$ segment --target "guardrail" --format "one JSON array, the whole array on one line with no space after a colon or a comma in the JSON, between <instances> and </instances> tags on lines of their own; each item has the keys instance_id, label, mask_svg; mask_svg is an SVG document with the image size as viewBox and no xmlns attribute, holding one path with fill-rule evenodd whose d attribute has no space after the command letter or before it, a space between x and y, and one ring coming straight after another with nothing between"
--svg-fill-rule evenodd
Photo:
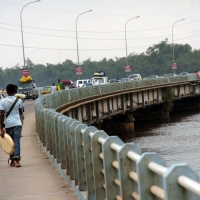
<instances>
[{"instance_id":1,"label":"guardrail","mask_svg":"<svg viewBox=\"0 0 200 200\"><path fill-rule=\"evenodd\" d=\"M165 87L168 85L173 84L177 84L181 83L186 82L200 81L200 75L199 75L191 74L193 75L181 76L171 77L165 78L149 79L119 83L115 83L96 86L72 89L64 91L59 91L46 96L45 100L46 102L47 108L51 108L55 109L59 107L61 105L72 102L76 100L81 100L90 97L94 97L122 91L127 91L135 89L143 89L147 87L156 87L160 86Z\"/></svg>"},{"instance_id":2,"label":"guardrail","mask_svg":"<svg viewBox=\"0 0 200 200\"><path fill-rule=\"evenodd\" d=\"M66 174L71 185L74 190L79 189L78 195L80 199L118 199L135 199L145 200L153 199L176 200L200 200L200 187L199 178L195 172L186 164L178 164L167 167L164 159L159 154L150 152L142 154L142 150L133 143L124 144L117 136L109 136L103 131L98 131L95 127L86 125L76 120L63 115L54 110L43 107L47 104L49 108L55 108L62 105L58 103L65 103L77 100L80 96L81 100L89 96L94 96L124 89L124 87L128 87L129 83L118 84L110 84L107 88L103 86L76 89L43 96L36 100L35 107L37 132L46 153L52 156L63 170L66 169ZM145 84L138 81L133 85L143 87ZM87 191L87 195L82 195L81 191ZM193 76L193 81L196 81L198 77ZM187 81L182 79L177 81ZM165 85L167 81L163 79ZM88 90L87 94L83 93Z\"/></svg>"}]
</instances>

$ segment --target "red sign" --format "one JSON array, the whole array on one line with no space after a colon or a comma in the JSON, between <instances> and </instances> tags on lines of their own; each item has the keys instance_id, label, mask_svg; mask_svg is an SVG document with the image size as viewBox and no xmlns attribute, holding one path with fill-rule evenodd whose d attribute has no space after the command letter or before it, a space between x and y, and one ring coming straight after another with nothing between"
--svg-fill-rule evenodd
<instances>
[{"instance_id":1,"label":"red sign","mask_svg":"<svg viewBox=\"0 0 200 200\"><path fill-rule=\"evenodd\" d=\"M131 69L130 65L126 65L124 68L125 72L130 72L131 70Z\"/></svg>"},{"instance_id":2,"label":"red sign","mask_svg":"<svg viewBox=\"0 0 200 200\"><path fill-rule=\"evenodd\" d=\"M177 64L176 63L172 63L172 69L177 69Z\"/></svg>"},{"instance_id":3,"label":"red sign","mask_svg":"<svg viewBox=\"0 0 200 200\"><path fill-rule=\"evenodd\" d=\"M81 66L77 66L76 69L76 75L82 75L82 67Z\"/></svg>"},{"instance_id":4,"label":"red sign","mask_svg":"<svg viewBox=\"0 0 200 200\"><path fill-rule=\"evenodd\" d=\"M29 69L22 69L21 72L22 77L26 76L30 76L30 74Z\"/></svg>"}]
</instances>

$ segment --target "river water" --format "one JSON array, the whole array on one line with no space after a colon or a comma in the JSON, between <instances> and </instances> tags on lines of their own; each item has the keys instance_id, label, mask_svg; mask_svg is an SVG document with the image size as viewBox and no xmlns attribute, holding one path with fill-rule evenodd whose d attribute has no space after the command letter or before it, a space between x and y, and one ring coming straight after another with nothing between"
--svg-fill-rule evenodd
<instances>
[{"instance_id":1,"label":"river water","mask_svg":"<svg viewBox=\"0 0 200 200\"><path fill-rule=\"evenodd\" d=\"M200 110L196 111L183 111L178 113L174 113L170 115L170 119L166 120L150 121L146 122L135 122L135 132L131 134L123 134L119 136L125 143L133 142L139 146L145 152L156 152L160 154L166 160L167 166L178 163L186 163L200 176L200 157L199 159L200 151Z\"/></svg>"}]
</instances>

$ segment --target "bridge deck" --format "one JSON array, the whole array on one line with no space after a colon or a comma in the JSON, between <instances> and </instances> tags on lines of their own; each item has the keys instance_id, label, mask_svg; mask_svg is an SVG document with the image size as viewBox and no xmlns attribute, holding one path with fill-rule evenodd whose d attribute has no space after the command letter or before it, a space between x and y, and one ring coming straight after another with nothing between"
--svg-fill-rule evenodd
<instances>
[{"instance_id":1,"label":"bridge deck","mask_svg":"<svg viewBox=\"0 0 200 200\"><path fill-rule=\"evenodd\" d=\"M23 127L21 142L21 154L22 158L21 163L22 167L20 168L11 167L7 164L8 156L0 148L0 200L54 200L74 200L78 198L72 190L60 176L56 169L53 166L42 151L37 140L35 130L35 122L34 105L34 101L25 101L25 123Z\"/></svg>"}]
</instances>

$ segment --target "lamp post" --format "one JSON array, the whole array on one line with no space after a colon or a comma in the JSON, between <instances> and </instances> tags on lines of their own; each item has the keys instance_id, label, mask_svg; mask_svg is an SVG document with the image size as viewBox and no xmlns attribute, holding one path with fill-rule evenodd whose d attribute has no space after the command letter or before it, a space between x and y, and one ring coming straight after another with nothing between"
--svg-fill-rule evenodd
<instances>
[{"instance_id":1,"label":"lamp post","mask_svg":"<svg viewBox=\"0 0 200 200\"><path fill-rule=\"evenodd\" d=\"M177 21L173 24L172 29L172 42L173 56L173 64L175 62L174 53L174 46L173 33L173 28L176 23L182 21L186 19L182 19ZM175 73L175 67L174 69L174 75Z\"/></svg>"},{"instance_id":2,"label":"lamp post","mask_svg":"<svg viewBox=\"0 0 200 200\"><path fill-rule=\"evenodd\" d=\"M79 55L78 44L78 40L77 27L77 23L78 19L81 15L92 11L92 9L87 11L86 11L78 15L78 17L76 19L76 38L77 50L77 54L78 64L78 68L79 66ZM80 75L79 78L80 80Z\"/></svg>"},{"instance_id":3,"label":"lamp post","mask_svg":"<svg viewBox=\"0 0 200 200\"><path fill-rule=\"evenodd\" d=\"M24 69L25 67L25 56L24 45L23 32L22 18L22 12L27 5L37 2L41 1L39 0L31 2L30 2L25 5L22 9L20 15L21 25L21 29L22 41L23 55Z\"/></svg>"},{"instance_id":4,"label":"lamp post","mask_svg":"<svg viewBox=\"0 0 200 200\"><path fill-rule=\"evenodd\" d=\"M138 17L131 18L126 22L125 27L125 38L126 52L126 61L128 66L128 59L127 56L128 58L127 47L127 42L126 29L127 23L131 20L137 18L141 17L140 16L136 16Z\"/></svg>"}]
</instances>

